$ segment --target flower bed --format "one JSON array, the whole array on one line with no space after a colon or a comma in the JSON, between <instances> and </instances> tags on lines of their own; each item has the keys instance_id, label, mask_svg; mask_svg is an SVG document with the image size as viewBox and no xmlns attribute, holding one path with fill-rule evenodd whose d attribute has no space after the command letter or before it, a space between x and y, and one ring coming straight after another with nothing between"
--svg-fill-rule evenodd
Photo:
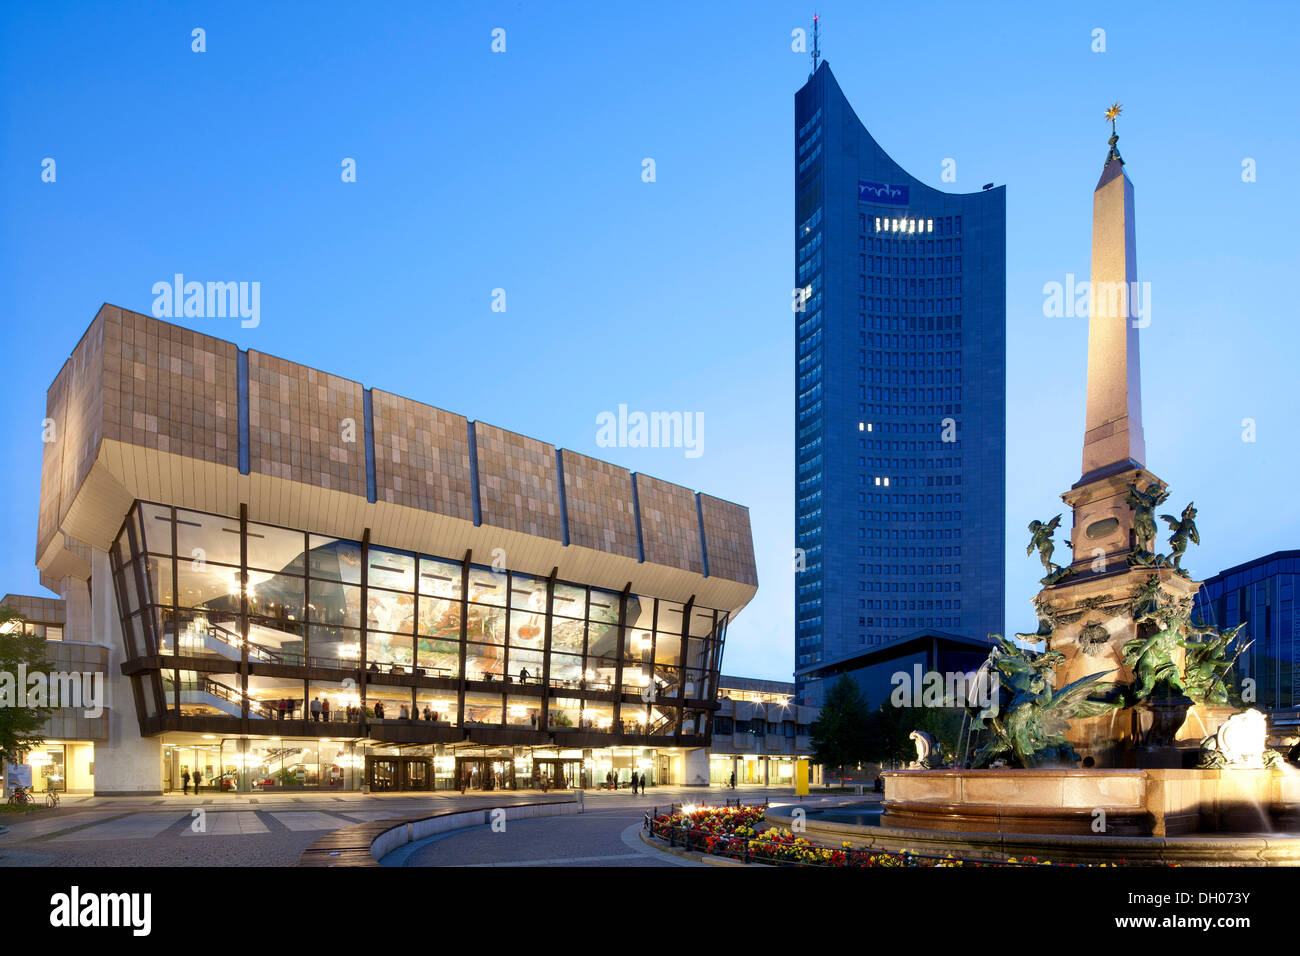
<instances>
[{"instance_id":1,"label":"flower bed","mask_svg":"<svg viewBox=\"0 0 1300 956\"><path fill-rule=\"evenodd\" d=\"M690 850L752 862L780 865L866 868L871 867L969 867L1079 864L1056 864L1030 856L1009 858L1005 861L978 861L924 856L906 851L898 853L855 848L847 841L837 848L815 844L786 828L762 826L765 815L762 807L719 808L715 807L687 807L647 819L647 828L652 835Z\"/></svg>"}]
</instances>

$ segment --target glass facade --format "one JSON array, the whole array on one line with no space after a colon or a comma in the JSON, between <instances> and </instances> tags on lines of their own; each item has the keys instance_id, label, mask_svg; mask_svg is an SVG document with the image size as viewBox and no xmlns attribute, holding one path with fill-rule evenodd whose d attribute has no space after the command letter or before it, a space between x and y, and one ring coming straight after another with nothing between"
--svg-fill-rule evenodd
<instances>
[{"instance_id":1,"label":"glass facade","mask_svg":"<svg viewBox=\"0 0 1300 956\"><path fill-rule=\"evenodd\" d=\"M626 739L697 746L707 743L728 614L629 591L620 592L432 555L145 502L134 503L110 552L128 664L144 733L208 730L221 735L291 734L408 742L558 743L567 739L580 748L613 746ZM265 766L269 787L284 773L326 785L341 765L323 743L292 754L242 750L233 772L223 750L212 767L247 786ZM389 760L385 774L426 773Z\"/></svg>"},{"instance_id":2,"label":"glass facade","mask_svg":"<svg viewBox=\"0 0 1300 956\"><path fill-rule=\"evenodd\" d=\"M796 577L795 676L798 699L810 705L822 703L821 668L925 628L972 637L1003 631L1005 476L1005 193L1002 187L964 195L940 192L919 181L896 164L865 130L824 61L795 97L795 263L796 544L803 561Z\"/></svg>"},{"instance_id":3,"label":"glass facade","mask_svg":"<svg viewBox=\"0 0 1300 956\"><path fill-rule=\"evenodd\" d=\"M1249 705L1272 711L1300 708L1300 617L1296 606L1297 588L1300 584L1300 550L1276 553L1224 571L1206 580L1195 596L1193 620L1223 629L1245 624L1237 642L1251 644L1238 659L1235 675L1243 694L1249 689L1255 698Z\"/></svg>"}]
</instances>

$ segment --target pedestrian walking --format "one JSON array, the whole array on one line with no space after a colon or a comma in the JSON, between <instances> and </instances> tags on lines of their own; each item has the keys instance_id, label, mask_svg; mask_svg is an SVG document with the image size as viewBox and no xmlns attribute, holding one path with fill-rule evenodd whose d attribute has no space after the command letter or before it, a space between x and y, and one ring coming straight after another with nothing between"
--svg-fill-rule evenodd
<instances>
[{"instance_id":1,"label":"pedestrian walking","mask_svg":"<svg viewBox=\"0 0 1300 956\"><path fill-rule=\"evenodd\" d=\"M634 796L638 793L638 777L636 771L634 770L631 776L631 785Z\"/></svg>"},{"instance_id":2,"label":"pedestrian walking","mask_svg":"<svg viewBox=\"0 0 1300 956\"><path fill-rule=\"evenodd\" d=\"M188 789L191 777L187 769L182 774L183 790L183 794L188 794Z\"/></svg>"},{"instance_id":3,"label":"pedestrian walking","mask_svg":"<svg viewBox=\"0 0 1300 956\"><path fill-rule=\"evenodd\" d=\"M199 789L202 778L201 772L196 767L193 777L196 797L199 793Z\"/></svg>"}]
</instances>

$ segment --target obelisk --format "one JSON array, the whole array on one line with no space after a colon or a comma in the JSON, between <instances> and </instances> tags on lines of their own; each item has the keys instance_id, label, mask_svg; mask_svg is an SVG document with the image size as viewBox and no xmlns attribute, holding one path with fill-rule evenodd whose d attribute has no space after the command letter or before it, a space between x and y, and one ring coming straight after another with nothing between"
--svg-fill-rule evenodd
<instances>
[{"instance_id":1,"label":"obelisk","mask_svg":"<svg viewBox=\"0 0 1300 956\"><path fill-rule=\"evenodd\" d=\"M1113 125L1107 159L1093 196L1093 218L1086 417L1081 483L1113 467L1143 467L1145 455L1141 412L1138 307L1141 302L1137 277L1133 186L1117 147L1118 137ZM1107 114L1113 121L1120 111L1117 103Z\"/></svg>"},{"instance_id":2,"label":"obelisk","mask_svg":"<svg viewBox=\"0 0 1300 956\"><path fill-rule=\"evenodd\" d=\"M1135 676L1124 654L1124 645L1152 628L1135 622L1132 608L1142 586L1157 577L1165 599L1189 601L1199 585L1165 566L1153 566L1154 534L1141 538L1135 528L1134 494L1161 497L1166 484L1146 469L1140 394L1139 332L1149 304L1137 296L1134 189L1119 153L1115 121L1120 109L1116 103L1105 114L1113 125L1106 161L1094 192L1086 406L1081 478L1061 498L1073 511L1069 572L1049 573L1037 598L1041 635L1048 620L1051 624L1047 645L1065 657L1054 673L1057 688L1092 674L1107 672L1104 680L1129 685ZM1134 757L1134 747L1142 743L1153 719L1148 711L1127 706L1108 715L1074 720L1065 736L1080 754L1093 757L1098 766L1115 766Z\"/></svg>"},{"instance_id":3,"label":"obelisk","mask_svg":"<svg viewBox=\"0 0 1300 956\"><path fill-rule=\"evenodd\" d=\"M1152 543L1134 540L1132 513L1126 498L1130 481L1143 487L1160 481L1145 470L1145 449L1142 424L1139 345L1140 308L1150 305L1139 294L1136 265L1134 188L1119 152L1115 122L1121 107L1116 103L1105 113L1113 128L1100 180L1094 190L1085 427L1081 477L1063 498L1075 512L1071 539L1074 574L1103 571L1114 565L1123 567L1134 548L1149 549Z\"/></svg>"}]
</instances>

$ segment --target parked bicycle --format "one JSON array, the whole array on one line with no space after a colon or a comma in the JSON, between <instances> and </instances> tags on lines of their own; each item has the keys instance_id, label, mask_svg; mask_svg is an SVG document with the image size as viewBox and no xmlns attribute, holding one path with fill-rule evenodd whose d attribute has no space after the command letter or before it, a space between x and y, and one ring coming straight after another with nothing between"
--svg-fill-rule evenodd
<instances>
[{"instance_id":1,"label":"parked bicycle","mask_svg":"<svg viewBox=\"0 0 1300 956\"><path fill-rule=\"evenodd\" d=\"M30 793L23 786L15 786L7 801L8 805L32 805L34 801Z\"/></svg>"},{"instance_id":2,"label":"parked bicycle","mask_svg":"<svg viewBox=\"0 0 1300 956\"><path fill-rule=\"evenodd\" d=\"M59 792L51 786L45 790L45 803L48 808L58 808L60 800Z\"/></svg>"}]
</instances>

